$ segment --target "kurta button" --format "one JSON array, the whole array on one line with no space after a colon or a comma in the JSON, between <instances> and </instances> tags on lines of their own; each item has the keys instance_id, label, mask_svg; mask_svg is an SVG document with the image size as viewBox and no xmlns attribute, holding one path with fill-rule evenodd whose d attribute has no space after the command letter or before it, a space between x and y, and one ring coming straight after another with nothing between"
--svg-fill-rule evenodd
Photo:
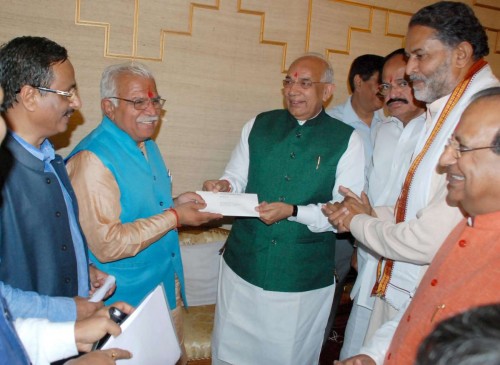
<instances>
[{"instance_id":1,"label":"kurta button","mask_svg":"<svg viewBox=\"0 0 500 365\"><path fill-rule=\"evenodd\" d=\"M463 248L464 246L465 248L468 244L466 240L459 240L458 245Z\"/></svg>"},{"instance_id":2,"label":"kurta button","mask_svg":"<svg viewBox=\"0 0 500 365\"><path fill-rule=\"evenodd\" d=\"M388 361L389 360L391 359L391 355L393 354L389 353L387 357Z\"/></svg>"},{"instance_id":3,"label":"kurta button","mask_svg":"<svg viewBox=\"0 0 500 365\"><path fill-rule=\"evenodd\" d=\"M301 138L301 134L302 135L300 131L298 131L297 133L296 131L296 136L297 138Z\"/></svg>"},{"instance_id":4,"label":"kurta button","mask_svg":"<svg viewBox=\"0 0 500 365\"><path fill-rule=\"evenodd\" d=\"M156 181L157 177L156 179L156 176L153 176L153 180Z\"/></svg>"},{"instance_id":5,"label":"kurta button","mask_svg":"<svg viewBox=\"0 0 500 365\"><path fill-rule=\"evenodd\" d=\"M171 256L174 257L175 257L175 253L171 253Z\"/></svg>"},{"instance_id":6,"label":"kurta button","mask_svg":"<svg viewBox=\"0 0 500 365\"><path fill-rule=\"evenodd\" d=\"M56 217L60 217L61 216L61 212L57 211L55 214Z\"/></svg>"},{"instance_id":7,"label":"kurta button","mask_svg":"<svg viewBox=\"0 0 500 365\"><path fill-rule=\"evenodd\" d=\"M290 157L291 159L295 159L296 157L295 153L293 151L291 154L290 152Z\"/></svg>"},{"instance_id":8,"label":"kurta button","mask_svg":"<svg viewBox=\"0 0 500 365\"><path fill-rule=\"evenodd\" d=\"M71 282L71 279L67 277L67 278L64 279L64 282L67 284Z\"/></svg>"},{"instance_id":9,"label":"kurta button","mask_svg":"<svg viewBox=\"0 0 500 365\"><path fill-rule=\"evenodd\" d=\"M272 242L271 243L274 245L278 244L276 243L278 242L274 239L270 241Z\"/></svg>"},{"instance_id":10,"label":"kurta button","mask_svg":"<svg viewBox=\"0 0 500 365\"><path fill-rule=\"evenodd\" d=\"M407 321L408 323L411 319L411 315L408 315L407 317Z\"/></svg>"},{"instance_id":11,"label":"kurta button","mask_svg":"<svg viewBox=\"0 0 500 365\"><path fill-rule=\"evenodd\" d=\"M290 181L292 179L287 175L286 174L284 178L286 181Z\"/></svg>"},{"instance_id":12,"label":"kurta button","mask_svg":"<svg viewBox=\"0 0 500 365\"><path fill-rule=\"evenodd\" d=\"M432 279L430 285L432 286L436 286L438 284L438 280L436 279Z\"/></svg>"},{"instance_id":13,"label":"kurta button","mask_svg":"<svg viewBox=\"0 0 500 365\"><path fill-rule=\"evenodd\" d=\"M66 251L67 249L67 245L63 244L61 247L62 251Z\"/></svg>"},{"instance_id":14,"label":"kurta button","mask_svg":"<svg viewBox=\"0 0 500 365\"><path fill-rule=\"evenodd\" d=\"M160 202L159 205L162 206L165 204L162 202Z\"/></svg>"},{"instance_id":15,"label":"kurta button","mask_svg":"<svg viewBox=\"0 0 500 365\"><path fill-rule=\"evenodd\" d=\"M279 198L280 203L281 202L285 201L285 197L281 196Z\"/></svg>"},{"instance_id":16,"label":"kurta button","mask_svg":"<svg viewBox=\"0 0 500 365\"><path fill-rule=\"evenodd\" d=\"M46 178L46 183L49 184L51 183L51 179L50 178Z\"/></svg>"}]
</instances>

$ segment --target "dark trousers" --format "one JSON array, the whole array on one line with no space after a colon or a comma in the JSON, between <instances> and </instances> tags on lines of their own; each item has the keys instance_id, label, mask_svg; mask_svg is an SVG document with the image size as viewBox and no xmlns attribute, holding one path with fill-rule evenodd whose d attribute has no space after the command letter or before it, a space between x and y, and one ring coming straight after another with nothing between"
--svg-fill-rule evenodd
<instances>
[{"instance_id":1,"label":"dark trousers","mask_svg":"<svg viewBox=\"0 0 500 365\"><path fill-rule=\"evenodd\" d=\"M337 235L335 259L337 279L336 286L330 314L325 331L323 345L325 344L332 330L334 324L336 313L342 297L343 291L347 276L351 268L351 260L354 249L353 245L354 239L350 233L346 233Z\"/></svg>"}]
</instances>

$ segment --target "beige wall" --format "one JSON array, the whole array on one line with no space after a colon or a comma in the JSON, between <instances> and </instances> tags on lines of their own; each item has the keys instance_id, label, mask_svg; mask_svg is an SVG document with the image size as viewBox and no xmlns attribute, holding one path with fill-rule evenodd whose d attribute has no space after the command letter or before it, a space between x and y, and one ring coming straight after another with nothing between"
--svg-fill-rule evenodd
<instances>
[{"instance_id":1,"label":"beige wall","mask_svg":"<svg viewBox=\"0 0 500 365\"><path fill-rule=\"evenodd\" d=\"M327 55L334 65L337 87L332 106L341 102L347 97L346 75L351 61L360 54L369 53L384 55L403 45L406 28L410 15L421 7L435 2L430 0L202 0L195 1L171 0L0 0L0 43L21 35L45 36L65 46L75 67L83 105L80 113L74 115L69 132L53 141L63 157L101 120L98 83L104 66L134 58L148 64L155 73L159 92L167 100L165 117L156 140L174 177L174 194L199 188L205 179L219 177L239 136L242 125L259 112L282 107L281 84L283 73L294 58L309 50ZM465 2L470 4L489 32L491 53L488 59L496 73L500 76L500 5L498 0L470 0Z\"/></svg>"}]
</instances>

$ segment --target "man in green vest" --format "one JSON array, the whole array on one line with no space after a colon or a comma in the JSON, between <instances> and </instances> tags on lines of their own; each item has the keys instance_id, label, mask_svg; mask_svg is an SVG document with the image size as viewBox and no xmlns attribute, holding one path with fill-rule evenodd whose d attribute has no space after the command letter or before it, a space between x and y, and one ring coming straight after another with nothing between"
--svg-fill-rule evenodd
<instances>
[{"instance_id":1,"label":"man in green vest","mask_svg":"<svg viewBox=\"0 0 500 365\"><path fill-rule=\"evenodd\" d=\"M228 239L221 266L215 325L212 341L212 364L281 364L292 365L317 364L334 290L335 234L320 210L326 202L343 200L338 191L339 185L347 185L358 192L362 191L364 184L364 155L362 141L353 128L327 115L322 105L331 98L334 88L332 67L320 54L306 54L292 63L283 82L283 92L287 109L270 111L260 114L244 126L240 143L235 149L221 179L205 181L204 190L258 194L260 203L256 208L261 218L237 218Z\"/></svg>"}]
</instances>

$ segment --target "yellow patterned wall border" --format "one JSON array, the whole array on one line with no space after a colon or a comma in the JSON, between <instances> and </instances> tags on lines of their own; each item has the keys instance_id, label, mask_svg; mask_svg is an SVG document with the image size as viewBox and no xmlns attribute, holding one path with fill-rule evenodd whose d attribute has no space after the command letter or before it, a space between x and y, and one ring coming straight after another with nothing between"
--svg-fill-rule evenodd
<instances>
[{"instance_id":1,"label":"yellow patterned wall border","mask_svg":"<svg viewBox=\"0 0 500 365\"><path fill-rule=\"evenodd\" d=\"M495 6L486 4L482 4L481 5L480 0L473 0L473 5L479 7L488 8L486 9L496 10L500 11L500 6Z\"/></svg>"},{"instance_id":2,"label":"yellow patterned wall border","mask_svg":"<svg viewBox=\"0 0 500 365\"><path fill-rule=\"evenodd\" d=\"M114 58L156 61L163 61L165 36L169 34L192 36L194 11L198 8L201 9L216 10L220 10L220 0L216 0L214 5L199 4L194 2L189 5L188 27L186 31L181 31L171 30L160 28L160 53L159 57L144 57L137 54L139 5L140 0L134 0L134 18L132 48L132 54L111 53L109 49L110 29L111 25L110 23L85 20L81 19L81 2L84 0L76 0L75 23L76 25L103 27L105 31L104 57ZM404 35L389 32L390 19L391 15L398 15L411 16L413 13L377 6L365 4L350 0L328 0L337 3L346 4L369 9L369 22L367 28L349 26L347 36L346 45L346 49L326 49L325 54L328 58L331 53L350 55L352 33L357 32L372 33L374 11L381 11L385 12L385 31L384 35L390 37L401 38L402 47L404 44ZM282 62L281 66L282 72L286 72L287 42L265 39L265 13L261 11L250 10L242 8L242 0L237 0L237 13L260 16L260 32L259 43L266 44L282 47ZM312 18L313 0L309 0L308 9L306 31L305 52L309 51ZM500 54L499 46L500 38L500 29L485 27L485 29L496 33L495 48L495 53ZM500 10L500 7L482 4L477 0L473 0L473 5L494 10Z\"/></svg>"},{"instance_id":3,"label":"yellow patterned wall border","mask_svg":"<svg viewBox=\"0 0 500 365\"><path fill-rule=\"evenodd\" d=\"M373 15L375 10L381 11L385 12L385 31L384 35L390 37L401 38L402 45L404 45L404 41L405 35L402 35L389 32L390 16L393 15L403 15L410 16L413 14L411 13L377 6L369 5L353 1L345 0L330 0L331 2L346 4L364 8L369 9L369 23L367 28L363 28L351 26L349 26L348 31L346 45L346 49L327 49L327 56L331 53L350 55L352 32L358 32L371 33L373 25Z\"/></svg>"},{"instance_id":4,"label":"yellow patterned wall border","mask_svg":"<svg viewBox=\"0 0 500 365\"><path fill-rule=\"evenodd\" d=\"M159 61L163 61L165 36L168 34L187 35L192 35L193 19L194 10L197 8L213 10L219 10L220 6L220 0L215 0L215 5L210 5L194 3L190 3L188 22L188 27L187 31L177 31L160 28L160 56L156 58L154 57L145 57L137 55L137 45L138 41L137 36L138 30L139 0L134 0L134 16L132 54L125 54L113 53L109 51L110 23L91 21L81 19L81 13L80 9L82 0L76 0L75 24L87 26L95 26L104 28L105 34L104 57L140 60Z\"/></svg>"},{"instance_id":5,"label":"yellow patterned wall border","mask_svg":"<svg viewBox=\"0 0 500 365\"><path fill-rule=\"evenodd\" d=\"M496 33L496 38L494 44L495 44L495 48L494 53L496 54L500 54L500 29L489 27L485 27L485 29ZM496 6L485 4L480 3L480 0L473 0L473 4L474 6L488 9L493 10L500 11L500 6Z\"/></svg>"},{"instance_id":6,"label":"yellow patterned wall border","mask_svg":"<svg viewBox=\"0 0 500 365\"><path fill-rule=\"evenodd\" d=\"M237 12L239 13L259 16L261 17L259 42L262 44L267 44L279 46L283 47L282 56L282 61L281 68L282 72L286 72L286 61L287 49L288 43L279 41L271 40L267 40L264 38L265 28L265 12L243 9L242 6L242 0L238 0L237 5ZM309 0L309 14L311 7L312 0ZM310 15L309 15L308 22L307 26L310 27Z\"/></svg>"},{"instance_id":7,"label":"yellow patterned wall border","mask_svg":"<svg viewBox=\"0 0 500 365\"><path fill-rule=\"evenodd\" d=\"M137 43L139 4L139 0L134 0L134 10L133 41L132 54L123 54L113 53L109 51L110 28L110 23L85 20L81 19L81 2L84 0L76 0L75 24L87 26L95 26L104 28L105 34L104 57L115 58L135 59L139 60L162 61L164 54L164 43L166 34L171 34L192 36L194 9L199 8L213 10L219 10L220 6L220 0L216 0L215 5L209 5L194 3L190 4L188 23L188 29L185 31L178 31L165 29L161 29L160 40L160 56L157 58L137 56ZM265 12L249 10L242 7L242 0L238 0L237 5L237 13L252 15L261 17L259 42L262 44L268 44L282 47L282 62L281 66L282 72L286 71L287 42L265 39ZM309 46L310 30L311 26L312 2L314 0L309 0L309 7L307 25L307 30L305 51L307 51Z\"/></svg>"},{"instance_id":8,"label":"yellow patterned wall border","mask_svg":"<svg viewBox=\"0 0 500 365\"><path fill-rule=\"evenodd\" d=\"M370 10L369 24L367 28L354 27L350 26L348 30L346 48L342 50L340 49L327 49L327 56L329 53L346 54L350 54L352 32L363 32L372 33L373 15L374 10L383 11L386 13L385 22L385 36L396 37L402 39L402 47L404 44L404 35L393 34L388 31L390 21L390 17L392 14L412 16L414 13L401 11L383 7L365 4L350 0L329 0L336 3L341 3L366 8ZM483 27L488 31L494 32L496 35L494 44L495 44L494 54L500 54L500 29L489 27ZM500 10L500 7L480 3L480 0L473 0L472 6L485 8L493 10Z\"/></svg>"}]
</instances>

